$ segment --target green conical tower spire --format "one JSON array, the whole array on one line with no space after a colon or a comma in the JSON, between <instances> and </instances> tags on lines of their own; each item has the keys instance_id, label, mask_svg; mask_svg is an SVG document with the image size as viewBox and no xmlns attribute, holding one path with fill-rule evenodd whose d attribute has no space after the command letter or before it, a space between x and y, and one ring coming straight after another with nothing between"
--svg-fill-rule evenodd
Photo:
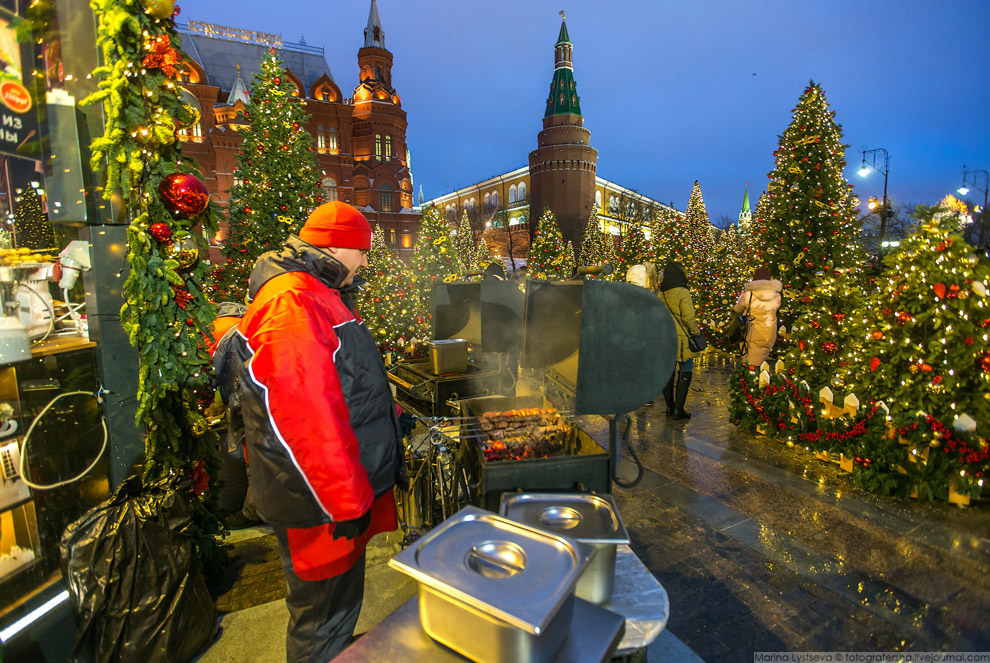
<instances>
[{"instance_id":1,"label":"green conical tower spire","mask_svg":"<svg viewBox=\"0 0 990 663\"><path fill-rule=\"evenodd\" d=\"M566 20L561 11L562 23L558 39L555 45L555 69L544 117L562 114L570 114L581 115L578 95L577 95L572 63L573 46L570 41L566 25Z\"/></svg>"}]
</instances>

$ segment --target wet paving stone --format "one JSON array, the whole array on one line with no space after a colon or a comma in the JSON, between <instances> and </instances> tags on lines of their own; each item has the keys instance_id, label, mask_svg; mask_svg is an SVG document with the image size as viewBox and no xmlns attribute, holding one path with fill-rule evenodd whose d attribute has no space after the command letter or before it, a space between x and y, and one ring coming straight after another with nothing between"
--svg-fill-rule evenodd
<instances>
[{"instance_id":1,"label":"wet paving stone","mask_svg":"<svg viewBox=\"0 0 990 663\"><path fill-rule=\"evenodd\" d=\"M730 367L725 360L717 360L697 365L687 408L695 415L689 422L673 422L664 416L662 403L641 410L628 440L646 468L642 481L634 488L615 488L614 494L638 555L667 589L672 607L668 629L707 661L751 661L755 651L990 651L990 526L990 506L980 503L963 510L951 505L894 500L864 493L833 463L823 463L801 449L736 429L727 419L727 383ZM583 426L601 442L607 443L608 423L598 418ZM622 448L619 475L631 480L636 468Z\"/></svg>"}]
</instances>

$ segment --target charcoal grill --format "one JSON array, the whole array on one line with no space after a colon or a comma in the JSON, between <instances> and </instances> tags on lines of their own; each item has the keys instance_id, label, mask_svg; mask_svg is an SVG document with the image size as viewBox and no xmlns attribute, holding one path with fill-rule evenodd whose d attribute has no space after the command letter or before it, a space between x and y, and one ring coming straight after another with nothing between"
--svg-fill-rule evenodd
<instances>
[{"instance_id":1,"label":"charcoal grill","mask_svg":"<svg viewBox=\"0 0 990 663\"><path fill-rule=\"evenodd\" d=\"M535 408L543 408L546 404L541 397L521 397L511 398L496 396L460 400L460 418L459 461L466 471L468 484L472 496L471 503L497 512L503 492L515 491L610 492L611 487L609 454L589 435L571 420L564 418L570 428L561 448L554 448L552 455L532 458L489 460L486 456L484 446L489 436L480 429L479 418L483 413Z\"/></svg>"}]
</instances>

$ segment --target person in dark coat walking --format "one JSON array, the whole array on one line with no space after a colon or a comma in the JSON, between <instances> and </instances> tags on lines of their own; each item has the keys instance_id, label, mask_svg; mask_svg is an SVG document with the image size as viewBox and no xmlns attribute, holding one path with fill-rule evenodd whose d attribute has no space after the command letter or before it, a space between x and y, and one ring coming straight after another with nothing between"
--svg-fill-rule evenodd
<instances>
[{"instance_id":1,"label":"person in dark coat walking","mask_svg":"<svg viewBox=\"0 0 990 663\"><path fill-rule=\"evenodd\" d=\"M685 269L679 262L671 261L664 268L660 289L660 298L664 301L675 321L678 340L677 367L664 389L663 394L666 404L666 414L676 420L684 420L692 417L684 408L692 378L693 368L693 358L701 354L691 350L688 343L689 337L701 333L695 317L695 308L688 288L689 284Z\"/></svg>"},{"instance_id":2,"label":"person in dark coat walking","mask_svg":"<svg viewBox=\"0 0 990 663\"><path fill-rule=\"evenodd\" d=\"M351 641L363 600L366 543L375 533L397 529L393 486L405 478L401 425L378 347L349 297L371 246L372 230L366 218L354 207L336 200L314 209L299 234L290 236L282 250L265 253L257 262L249 280L251 303L236 331L244 372L240 392L257 512L273 527L287 584L286 604L290 614L286 647L288 663L323 663L337 656Z\"/></svg>"}]
</instances>

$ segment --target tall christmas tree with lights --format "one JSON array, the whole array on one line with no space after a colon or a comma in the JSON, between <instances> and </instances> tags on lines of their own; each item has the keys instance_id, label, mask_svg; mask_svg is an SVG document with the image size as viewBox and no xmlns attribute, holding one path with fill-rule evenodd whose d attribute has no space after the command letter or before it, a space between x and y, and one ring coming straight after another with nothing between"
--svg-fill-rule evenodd
<instances>
[{"instance_id":1,"label":"tall christmas tree with lights","mask_svg":"<svg viewBox=\"0 0 990 663\"><path fill-rule=\"evenodd\" d=\"M215 478L219 469L218 440L202 412L214 396L210 383L211 361L206 342L217 310L208 300L203 285L207 270L198 256L208 249L202 235L215 233L219 211L211 202L193 161L183 155L174 133L200 122L199 111L180 98L180 67L185 57L174 22L171 2L135 10L135 3L122 0L93 0L103 64L92 73L99 79L98 90L79 104L101 104L105 131L90 144L92 170L102 176L104 198L120 197L129 222L127 230L129 272L123 286L125 303L121 310L122 325L139 356L136 423L144 434L143 481L147 484L164 481L186 492L193 522L186 532L192 537L198 557L207 569L219 570L225 553L216 536L222 531Z\"/></svg>"},{"instance_id":2,"label":"tall christmas tree with lights","mask_svg":"<svg viewBox=\"0 0 990 663\"><path fill-rule=\"evenodd\" d=\"M957 233L957 221L935 214L938 208L921 208L922 224L919 230L901 242L900 247L885 257L885 270L876 283L878 290L868 298L868 305L849 318L859 343L846 372L847 386L863 400L883 400L894 415L922 410L949 427L964 414L976 421L978 437L987 438L990 433L990 301L986 298L990 280L990 265L978 260L974 250Z\"/></svg>"},{"instance_id":3,"label":"tall christmas tree with lights","mask_svg":"<svg viewBox=\"0 0 990 663\"><path fill-rule=\"evenodd\" d=\"M718 326L720 312L712 289L715 278L714 274L715 266L712 261L712 253L714 245L714 234L702 195L699 183L695 181L686 211L686 236L685 241L689 254L689 262L685 264L688 273L697 320L703 332L709 334L711 329Z\"/></svg>"},{"instance_id":4,"label":"tall christmas tree with lights","mask_svg":"<svg viewBox=\"0 0 990 663\"><path fill-rule=\"evenodd\" d=\"M581 246L579 251L578 264L582 266L593 266L609 264L615 269L618 261L614 243L610 234L602 232L596 206L590 217L583 234ZM607 279L608 275L599 274L586 277L596 279Z\"/></svg>"},{"instance_id":5,"label":"tall christmas tree with lights","mask_svg":"<svg viewBox=\"0 0 990 663\"><path fill-rule=\"evenodd\" d=\"M721 232L713 247L710 272L710 288L711 294L709 299L713 322L712 328L721 328L728 322L733 314L733 308L744 285L752 277L752 270L747 259L744 248L744 238L740 237L734 225ZM721 333L713 333L708 337L712 344L725 350L736 350L736 347L729 345Z\"/></svg>"},{"instance_id":6,"label":"tall christmas tree with lights","mask_svg":"<svg viewBox=\"0 0 990 663\"><path fill-rule=\"evenodd\" d=\"M648 251L646 239L641 225L637 223L631 223L626 226L621 245L617 253L618 263L616 267L620 280L624 280L627 272L631 266L645 262L648 258Z\"/></svg>"},{"instance_id":7,"label":"tall christmas tree with lights","mask_svg":"<svg viewBox=\"0 0 990 663\"><path fill-rule=\"evenodd\" d=\"M691 256L687 243L687 236L685 232L684 220L671 208L663 207L655 215L652 221L651 230L650 252L657 268L658 275L662 273L664 268L668 262L677 261L684 265L689 265Z\"/></svg>"},{"instance_id":8,"label":"tall christmas tree with lights","mask_svg":"<svg viewBox=\"0 0 990 663\"><path fill-rule=\"evenodd\" d=\"M762 264L766 251L764 247L767 240L767 225L769 198L765 191L759 198L753 214L749 233L743 237L746 252L754 266Z\"/></svg>"},{"instance_id":9,"label":"tall christmas tree with lights","mask_svg":"<svg viewBox=\"0 0 990 663\"><path fill-rule=\"evenodd\" d=\"M400 357L418 341L424 341L429 335L428 314L419 297L414 276L411 271L386 245L382 228L377 225L372 238L372 246L367 255L368 267L360 273L367 282L358 291L354 298L357 308L376 341L381 352L387 357Z\"/></svg>"},{"instance_id":10,"label":"tall christmas tree with lights","mask_svg":"<svg viewBox=\"0 0 990 663\"><path fill-rule=\"evenodd\" d=\"M17 248L29 248L33 250L56 249L57 245L55 240L53 227L42 207L42 201L37 188L33 184L17 191L14 208L14 225Z\"/></svg>"},{"instance_id":11,"label":"tall christmas tree with lights","mask_svg":"<svg viewBox=\"0 0 990 663\"><path fill-rule=\"evenodd\" d=\"M537 228L533 236L528 263L528 274L533 279L553 280L568 278L572 272L567 271L567 262L566 248L555 217L551 210L547 207L539 218Z\"/></svg>"},{"instance_id":12,"label":"tall christmas tree with lights","mask_svg":"<svg viewBox=\"0 0 990 663\"><path fill-rule=\"evenodd\" d=\"M850 186L843 177L845 146L841 143L842 133L820 87L812 82L804 91L775 153L776 167L769 175L761 260L784 285L784 299L778 318L791 332L782 357L798 378L806 380L813 390L831 384L844 364L850 360L857 341L851 334L850 314L860 310L863 287L856 280L867 258L855 241L859 227Z\"/></svg>"},{"instance_id":13,"label":"tall christmas tree with lights","mask_svg":"<svg viewBox=\"0 0 990 663\"><path fill-rule=\"evenodd\" d=\"M466 209L462 214L460 222L452 238L454 248L459 262L461 275L468 272L478 271L479 267L477 257L477 251L473 233Z\"/></svg>"},{"instance_id":14,"label":"tall christmas tree with lights","mask_svg":"<svg viewBox=\"0 0 990 663\"><path fill-rule=\"evenodd\" d=\"M411 269L416 281L416 286L420 299L428 310L432 305L434 283L439 282L448 282L456 279L460 269L459 263L447 223L436 205L431 205L422 218L411 262Z\"/></svg>"},{"instance_id":15,"label":"tall christmas tree with lights","mask_svg":"<svg viewBox=\"0 0 990 663\"><path fill-rule=\"evenodd\" d=\"M262 61L260 70L254 77L249 101L244 110L248 128L241 133L243 140L234 173L236 183L230 190L227 233L222 248L226 263L214 271L216 300L243 301L249 276L258 257L268 251L280 249L289 235L298 233L311 211L323 201L318 165L311 151L312 136L303 128L308 119L304 100L292 95L296 88L284 69L278 52L271 48Z\"/></svg>"}]
</instances>

